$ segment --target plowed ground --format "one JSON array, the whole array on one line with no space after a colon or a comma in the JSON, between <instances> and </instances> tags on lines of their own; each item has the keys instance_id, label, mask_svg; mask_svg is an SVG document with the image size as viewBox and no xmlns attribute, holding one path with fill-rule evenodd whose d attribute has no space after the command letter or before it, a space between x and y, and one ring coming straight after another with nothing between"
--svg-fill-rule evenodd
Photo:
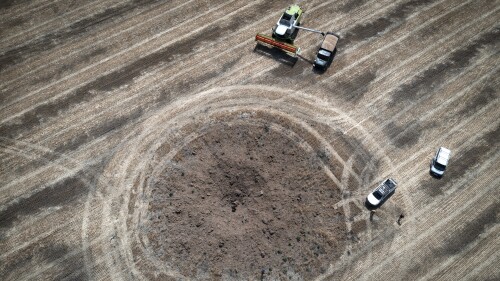
<instances>
[{"instance_id":1,"label":"plowed ground","mask_svg":"<svg viewBox=\"0 0 500 281\"><path fill-rule=\"evenodd\" d=\"M500 280L499 259L500 100L499 95L500 6L498 1L419 0L377 1L353 0L301 2L305 15L301 25L340 34L337 56L326 73L313 72L311 64L321 40L320 35L300 30L296 42L303 50L298 61L271 49L255 47L254 34L269 32L289 2L273 1L39 0L11 0L0 3L0 274L2 280L478 280ZM367 193L388 176L399 182L395 194L373 212L364 205ZM429 162L440 145L452 149L450 165L442 179L429 176Z\"/></svg>"}]
</instances>

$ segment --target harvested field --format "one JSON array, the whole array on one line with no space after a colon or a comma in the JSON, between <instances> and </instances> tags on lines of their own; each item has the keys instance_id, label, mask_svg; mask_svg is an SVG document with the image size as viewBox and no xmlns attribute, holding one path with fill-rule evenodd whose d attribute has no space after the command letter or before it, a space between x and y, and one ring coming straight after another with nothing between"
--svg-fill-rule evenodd
<instances>
[{"instance_id":1,"label":"harvested field","mask_svg":"<svg viewBox=\"0 0 500 281\"><path fill-rule=\"evenodd\" d=\"M376 0L302 1L304 26L340 34L336 58L326 73L313 72L311 63L321 42L321 36L301 30L295 43L302 48L301 58L295 61L274 50L255 47L255 33L269 33L289 1L276 1L42 0L11 0L0 3L0 274L2 280L468 280L498 280L500 200L500 90L500 6L498 1L418 0ZM400 184L392 197L372 213L364 204L367 193L388 176ZM452 159L443 179L429 176L429 162L440 145L452 149Z\"/></svg>"}]
</instances>

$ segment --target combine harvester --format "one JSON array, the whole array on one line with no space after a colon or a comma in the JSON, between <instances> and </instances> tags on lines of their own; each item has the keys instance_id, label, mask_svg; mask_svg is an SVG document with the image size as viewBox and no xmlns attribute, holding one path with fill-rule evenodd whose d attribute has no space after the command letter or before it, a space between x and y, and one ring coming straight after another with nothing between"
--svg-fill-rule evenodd
<instances>
[{"instance_id":1,"label":"combine harvester","mask_svg":"<svg viewBox=\"0 0 500 281\"><path fill-rule=\"evenodd\" d=\"M256 35L255 39L258 43L272 47L275 47L284 51L294 56L300 55L300 48L294 45L294 41L297 36L299 29L301 29L312 32L318 33L324 36L326 34L321 31L303 27L300 26L300 22L302 17L303 12L298 5L292 5L287 9L278 21L276 25L273 29L272 36L261 34Z\"/></svg>"}]
</instances>

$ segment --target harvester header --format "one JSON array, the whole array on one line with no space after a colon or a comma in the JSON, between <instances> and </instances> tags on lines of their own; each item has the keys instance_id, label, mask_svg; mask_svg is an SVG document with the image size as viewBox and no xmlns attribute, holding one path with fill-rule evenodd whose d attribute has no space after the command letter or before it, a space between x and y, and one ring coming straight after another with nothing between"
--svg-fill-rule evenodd
<instances>
[{"instance_id":1,"label":"harvester header","mask_svg":"<svg viewBox=\"0 0 500 281\"><path fill-rule=\"evenodd\" d=\"M300 48L294 45L283 42L278 41L269 36L261 34L257 34L255 38L255 40L261 43L279 48L280 49L289 53L296 55L300 54Z\"/></svg>"}]
</instances>

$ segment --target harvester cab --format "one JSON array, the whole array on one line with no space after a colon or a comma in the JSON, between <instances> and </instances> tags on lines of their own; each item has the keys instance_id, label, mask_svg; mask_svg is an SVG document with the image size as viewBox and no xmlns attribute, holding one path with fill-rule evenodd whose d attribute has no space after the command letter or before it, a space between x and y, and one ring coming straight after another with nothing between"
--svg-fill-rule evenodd
<instances>
[{"instance_id":1,"label":"harvester cab","mask_svg":"<svg viewBox=\"0 0 500 281\"><path fill-rule=\"evenodd\" d=\"M272 37L277 40L285 42L291 44L293 44L298 32L297 26L300 26L300 21L302 16L302 12L301 8L297 5L292 5L286 10L278 21L276 25L273 29Z\"/></svg>"}]
</instances>

